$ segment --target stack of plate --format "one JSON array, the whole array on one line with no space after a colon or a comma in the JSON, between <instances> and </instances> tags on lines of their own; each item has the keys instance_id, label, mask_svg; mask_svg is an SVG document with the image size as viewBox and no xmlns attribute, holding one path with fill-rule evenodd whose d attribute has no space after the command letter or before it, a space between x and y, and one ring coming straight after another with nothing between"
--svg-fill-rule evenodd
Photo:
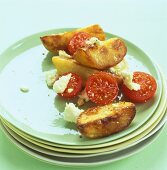
<instances>
[{"instance_id":1,"label":"stack of plate","mask_svg":"<svg viewBox=\"0 0 167 170\"><path fill-rule=\"evenodd\" d=\"M146 103L136 105L137 111L136 117L128 128L123 131L105 138L97 139L88 139L80 135L77 130L75 124L65 122L58 114L63 111L66 101L56 96L53 91L46 86L44 75L44 71L52 69L51 58L52 54L46 53L39 40L39 37L46 34L57 33L70 30L71 29L58 29L36 34L28 37L16 43L7 49L0 57L0 83L0 102L1 126L5 134L20 148L35 157L53 164L78 166L93 166L118 160L133 154L153 141L158 135L161 132L167 118L166 109L167 105L166 84L164 76L146 54L134 45L131 43L125 40L125 42L128 48L128 53L126 57L132 70L138 70L150 73L156 80L158 85L155 97ZM108 33L106 33L108 38L115 36Z\"/></svg>"}]
</instances>

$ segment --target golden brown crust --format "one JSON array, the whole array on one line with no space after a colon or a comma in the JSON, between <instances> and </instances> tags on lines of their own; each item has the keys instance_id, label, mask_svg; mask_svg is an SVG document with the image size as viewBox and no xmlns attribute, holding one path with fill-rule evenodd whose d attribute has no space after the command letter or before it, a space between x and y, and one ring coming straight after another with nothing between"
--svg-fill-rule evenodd
<instances>
[{"instance_id":1,"label":"golden brown crust","mask_svg":"<svg viewBox=\"0 0 167 170\"><path fill-rule=\"evenodd\" d=\"M110 105L99 106L87 109L87 110L81 113L77 120L77 126L81 134L89 138L99 138L111 135L112 134L119 132L123 130L129 126L135 116L136 111L135 106L133 103L129 102L118 102L120 103L108 104Z\"/></svg>"},{"instance_id":2,"label":"golden brown crust","mask_svg":"<svg viewBox=\"0 0 167 170\"><path fill-rule=\"evenodd\" d=\"M60 34L51 35L40 37L41 40L46 49L50 51L55 53L59 51L57 50L63 50L67 51L67 46L71 38L78 32L85 32L89 33L91 37L96 37L100 40L105 40L105 34L101 27L100 26L96 24L97 25L92 25L87 27L78 29L73 31L67 32Z\"/></svg>"},{"instance_id":3,"label":"golden brown crust","mask_svg":"<svg viewBox=\"0 0 167 170\"><path fill-rule=\"evenodd\" d=\"M104 40L102 45L88 46L87 47L78 49L74 54L74 59L81 64L86 66L88 67L95 68L101 70L103 70L116 65L117 64L123 59L126 54L127 50L125 43L120 39L118 38L112 38L110 39L105 41Z\"/></svg>"}]
</instances>

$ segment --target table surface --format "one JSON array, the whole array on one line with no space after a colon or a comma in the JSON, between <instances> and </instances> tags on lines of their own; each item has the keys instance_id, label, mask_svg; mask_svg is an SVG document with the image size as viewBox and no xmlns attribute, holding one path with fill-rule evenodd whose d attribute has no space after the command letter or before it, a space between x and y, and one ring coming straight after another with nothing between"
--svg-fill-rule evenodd
<instances>
[{"instance_id":1,"label":"table surface","mask_svg":"<svg viewBox=\"0 0 167 170\"><path fill-rule=\"evenodd\" d=\"M0 0L0 19L1 23L0 30L0 53L11 44L24 37L41 31L57 28L70 27L81 27L96 23L98 23L108 32L119 35L132 42L145 51L161 68L166 75L167 73L166 61L167 52L166 48L167 36L166 29L167 31L167 1L163 0L154 0L150 1L140 0L141 1L133 0L123 0L125 1L117 0L91 0L62 0L58 1L54 0L35 0L37 1L29 0L28 1L22 0ZM107 170L142 170L167 170L167 125L156 141L140 152L128 158L109 164L90 169L102 170L106 169ZM48 164L33 158L22 151L12 144L4 134L0 130L0 170L34 170L38 169L43 170L51 170L55 169L64 170L73 168L66 168Z\"/></svg>"}]
</instances>

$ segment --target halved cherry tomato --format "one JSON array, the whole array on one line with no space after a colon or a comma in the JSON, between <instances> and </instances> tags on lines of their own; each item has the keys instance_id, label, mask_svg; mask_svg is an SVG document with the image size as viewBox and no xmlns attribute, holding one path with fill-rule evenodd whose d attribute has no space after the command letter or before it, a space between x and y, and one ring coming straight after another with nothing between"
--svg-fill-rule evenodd
<instances>
[{"instance_id":1,"label":"halved cherry tomato","mask_svg":"<svg viewBox=\"0 0 167 170\"><path fill-rule=\"evenodd\" d=\"M74 97L81 91L82 87L82 80L80 76L74 73L71 73L70 72L71 76L71 77L67 86L67 87L63 93L58 93L59 95L66 98L70 98ZM68 73L65 74L61 76L63 76L68 74L70 73Z\"/></svg>"},{"instance_id":2,"label":"halved cherry tomato","mask_svg":"<svg viewBox=\"0 0 167 170\"><path fill-rule=\"evenodd\" d=\"M86 91L88 96L91 101L97 104L103 105L111 103L117 96L118 94L118 87L117 82L113 76L112 75L112 74L105 72L100 72L93 74L87 79L86 86Z\"/></svg>"},{"instance_id":3,"label":"halved cherry tomato","mask_svg":"<svg viewBox=\"0 0 167 170\"><path fill-rule=\"evenodd\" d=\"M134 82L140 85L140 89L136 91L135 90L131 90L124 85L122 86L122 90L126 97L127 97L134 102L141 103L145 102L153 97L156 91L157 87L157 85L155 79L149 74L142 72L134 72L133 75L133 82Z\"/></svg>"},{"instance_id":4,"label":"halved cherry tomato","mask_svg":"<svg viewBox=\"0 0 167 170\"><path fill-rule=\"evenodd\" d=\"M80 32L78 33L77 33L73 36L69 42L68 47L68 52L69 50L70 54L74 54L78 48L81 48L85 46L85 41L90 38L90 35L88 33L84 32Z\"/></svg>"}]
</instances>

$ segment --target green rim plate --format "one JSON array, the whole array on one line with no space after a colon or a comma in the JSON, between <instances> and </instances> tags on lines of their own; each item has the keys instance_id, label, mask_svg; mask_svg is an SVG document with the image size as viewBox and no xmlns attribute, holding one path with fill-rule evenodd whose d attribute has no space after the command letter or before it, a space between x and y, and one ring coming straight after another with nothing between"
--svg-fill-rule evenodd
<instances>
[{"instance_id":1,"label":"green rim plate","mask_svg":"<svg viewBox=\"0 0 167 170\"><path fill-rule=\"evenodd\" d=\"M147 129L142 133L127 141L115 145L111 145L107 147L95 149L83 150L60 149L55 147L50 147L50 146L38 143L35 141L29 139L16 133L4 122L4 125L9 133L17 140L24 145L34 150L36 150L37 149L33 149L34 145L39 149L36 151L43 153L42 150L44 149L52 152L52 154L55 153L51 156L56 156L70 158L78 158L91 157L101 155L105 155L121 151L122 150L126 149L139 143L145 139L150 136L149 133L154 134L153 132L156 132L156 128L160 127L164 124L164 120L162 119L166 119L166 107L167 107L166 105L161 114L155 122Z\"/></svg>"},{"instance_id":2,"label":"green rim plate","mask_svg":"<svg viewBox=\"0 0 167 170\"><path fill-rule=\"evenodd\" d=\"M44 72L53 68L51 61L52 54L47 52L41 44L39 37L47 34L58 33L71 30L73 30L69 28L65 29L57 29L35 34L25 38L17 42L6 50L0 57L0 94L1 92L0 100L0 115L7 120L17 128L32 136L46 141L64 145L92 145L104 143L118 139L132 132L143 125L154 113L159 103L162 91L162 84L159 73L150 58L141 50L133 44L126 40L124 40L128 48L127 60L129 61L131 70L139 70L147 72L154 76L157 82L158 86L156 94L154 98L146 103L137 105L137 114L131 125L125 130L121 132L105 138L92 140L85 138L80 138L75 125L70 123L66 123L63 119L58 119L59 112L63 112L66 101L56 96L53 91L46 86L44 75ZM26 86L30 89L28 93L22 93L19 88ZM106 33L107 38L118 37L115 35Z\"/></svg>"},{"instance_id":3,"label":"green rim plate","mask_svg":"<svg viewBox=\"0 0 167 170\"><path fill-rule=\"evenodd\" d=\"M87 154L89 154L94 155L91 153L98 154L96 153L105 155L105 151L107 155L108 152L114 152L112 151L120 148L118 147L125 148L127 147L131 144L129 143L134 143L142 138L150 132L161 120L165 112L167 105L166 106L167 101L166 88L166 82L162 75L161 74L162 78L163 86L163 91L160 104L159 105L156 111L150 120L144 125L139 129L124 137L115 141L113 141L99 145L91 145L93 146L88 148L84 147L84 150L81 148L64 149L63 146L53 146L43 143L39 140L32 138L22 133L8 122L4 120L3 121L6 125L7 126L17 134L26 140L34 144L52 151L67 153ZM77 155L78 157L80 156L78 155ZM102 153L97 153L100 152Z\"/></svg>"},{"instance_id":4,"label":"green rim plate","mask_svg":"<svg viewBox=\"0 0 167 170\"><path fill-rule=\"evenodd\" d=\"M90 167L97 166L113 162L119 160L120 160L135 154L136 153L140 151L153 142L159 135L162 132L163 128L163 127L149 138L143 141L137 145L131 147L122 151L116 153L100 156L91 158L87 158L84 160L83 158L72 161L71 159L52 156L49 156L45 154L41 154L40 152L37 152L23 145L13 138L1 124L1 126L3 131L12 143L14 143L19 149L33 157L44 162L56 165L58 165L66 167L72 166L73 167Z\"/></svg>"}]
</instances>

